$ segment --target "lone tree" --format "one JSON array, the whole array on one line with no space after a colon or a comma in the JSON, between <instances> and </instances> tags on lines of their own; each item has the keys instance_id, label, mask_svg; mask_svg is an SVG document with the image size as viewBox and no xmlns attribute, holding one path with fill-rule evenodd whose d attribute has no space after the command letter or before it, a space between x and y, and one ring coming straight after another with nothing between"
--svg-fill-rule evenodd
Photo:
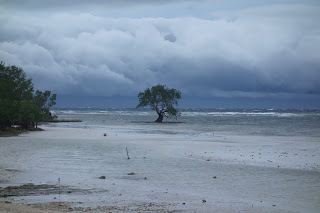
<instances>
[{"instance_id":1,"label":"lone tree","mask_svg":"<svg viewBox=\"0 0 320 213\"><path fill-rule=\"evenodd\" d=\"M145 91L138 94L139 102L139 103L136 108L142 108L148 106L149 106L154 110L157 112L158 116L157 120L155 122L161 123L163 121L163 117L169 117L176 116L179 114L178 110L174 108L174 105L178 105L178 100L181 99L181 92L175 89L170 89L163 85L158 84L158 85L151 87L151 89L147 88Z\"/></svg>"}]
</instances>

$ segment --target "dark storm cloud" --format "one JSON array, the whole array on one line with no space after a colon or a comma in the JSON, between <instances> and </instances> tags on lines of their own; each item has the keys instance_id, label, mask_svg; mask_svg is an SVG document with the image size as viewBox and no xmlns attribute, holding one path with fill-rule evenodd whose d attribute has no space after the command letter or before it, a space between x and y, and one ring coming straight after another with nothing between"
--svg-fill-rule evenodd
<instances>
[{"instance_id":1,"label":"dark storm cloud","mask_svg":"<svg viewBox=\"0 0 320 213\"><path fill-rule=\"evenodd\" d=\"M113 95L135 95L142 90L158 83L177 88L185 94L200 96L241 97L259 97L280 95L301 94L320 95L320 24L316 20L320 19L319 7L296 5L262 7L238 12L214 14L219 18L212 20L206 20L195 18L177 18L173 19L155 18L134 19L128 18L117 19L101 17L89 14L76 14L60 13L45 17L0 15L0 60L20 66L34 79L36 88L53 90L60 94Z\"/></svg>"},{"instance_id":2,"label":"dark storm cloud","mask_svg":"<svg viewBox=\"0 0 320 213\"><path fill-rule=\"evenodd\" d=\"M18 0L0 0L0 4L4 7L9 9L30 10L36 10L40 9L45 10L64 9L68 8L87 9L96 9L101 7L106 9L111 8L124 7L128 7L146 5L159 5L183 2L198 1L200 0L174 0L176 1L168 0L89 0L91 1L85 0L22 0L24 1Z\"/></svg>"}]
</instances>

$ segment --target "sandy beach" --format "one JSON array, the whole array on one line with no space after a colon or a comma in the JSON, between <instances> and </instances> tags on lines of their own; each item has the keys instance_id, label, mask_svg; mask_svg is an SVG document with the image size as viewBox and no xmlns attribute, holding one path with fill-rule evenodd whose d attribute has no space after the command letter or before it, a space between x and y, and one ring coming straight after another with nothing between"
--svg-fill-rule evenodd
<instances>
[{"instance_id":1,"label":"sandy beach","mask_svg":"<svg viewBox=\"0 0 320 213\"><path fill-rule=\"evenodd\" d=\"M123 128L110 128L106 127L98 129L82 128L63 128L44 126L45 131L28 133L13 137L0 137L0 212L197 212L320 212L320 146L318 137L233 135L225 133L181 134L144 134Z\"/></svg>"}]
</instances>

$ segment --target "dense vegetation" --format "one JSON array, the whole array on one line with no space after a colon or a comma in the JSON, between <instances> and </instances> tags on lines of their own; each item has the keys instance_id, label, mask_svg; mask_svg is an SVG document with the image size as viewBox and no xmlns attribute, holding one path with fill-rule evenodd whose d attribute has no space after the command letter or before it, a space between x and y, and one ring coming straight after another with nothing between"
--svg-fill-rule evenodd
<instances>
[{"instance_id":1,"label":"dense vegetation","mask_svg":"<svg viewBox=\"0 0 320 213\"><path fill-rule=\"evenodd\" d=\"M138 94L139 102L138 106L136 107L139 108L149 106L154 110L157 112L158 116L157 120L155 122L161 123L163 120L164 116L169 117L175 116L179 115L178 109L174 108L174 105L178 105L178 100L181 99L181 92L175 89L170 89L168 88L164 85L157 85L152 87L151 89L147 88L145 91Z\"/></svg>"},{"instance_id":2,"label":"dense vegetation","mask_svg":"<svg viewBox=\"0 0 320 213\"><path fill-rule=\"evenodd\" d=\"M51 115L49 110L51 106L55 105L56 95L57 94L53 94L49 91L42 92L38 90L34 92L33 84L31 78L27 78L26 74L22 69L15 66L5 66L4 62L0 62L0 129L12 128L12 125L21 127L23 129L31 129L37 127L37 122L45 121L53 119Z\"/></svg>"}]
</instances>

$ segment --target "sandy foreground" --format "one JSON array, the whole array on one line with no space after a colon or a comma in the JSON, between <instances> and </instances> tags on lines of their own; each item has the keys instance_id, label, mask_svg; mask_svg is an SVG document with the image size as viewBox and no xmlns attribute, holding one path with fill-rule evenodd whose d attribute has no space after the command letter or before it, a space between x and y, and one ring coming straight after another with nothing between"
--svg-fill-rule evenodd
<instances>
[{"instance_id":1,"label":"sandy foreground","mask_svg":"<svg viewBox=\"0 0 320 213\"><path fill-rule=\"evenodd\" d=\"M320 212L320 139L316 137L287 137L243 136L220 133L219 134L207 133L186 135L182 134L140 133L133 130L114 128L86 129L43 127L46 131L23 134L16 137L0 138L0 212L197 212Z\"/></svg>"}]
</instances>

